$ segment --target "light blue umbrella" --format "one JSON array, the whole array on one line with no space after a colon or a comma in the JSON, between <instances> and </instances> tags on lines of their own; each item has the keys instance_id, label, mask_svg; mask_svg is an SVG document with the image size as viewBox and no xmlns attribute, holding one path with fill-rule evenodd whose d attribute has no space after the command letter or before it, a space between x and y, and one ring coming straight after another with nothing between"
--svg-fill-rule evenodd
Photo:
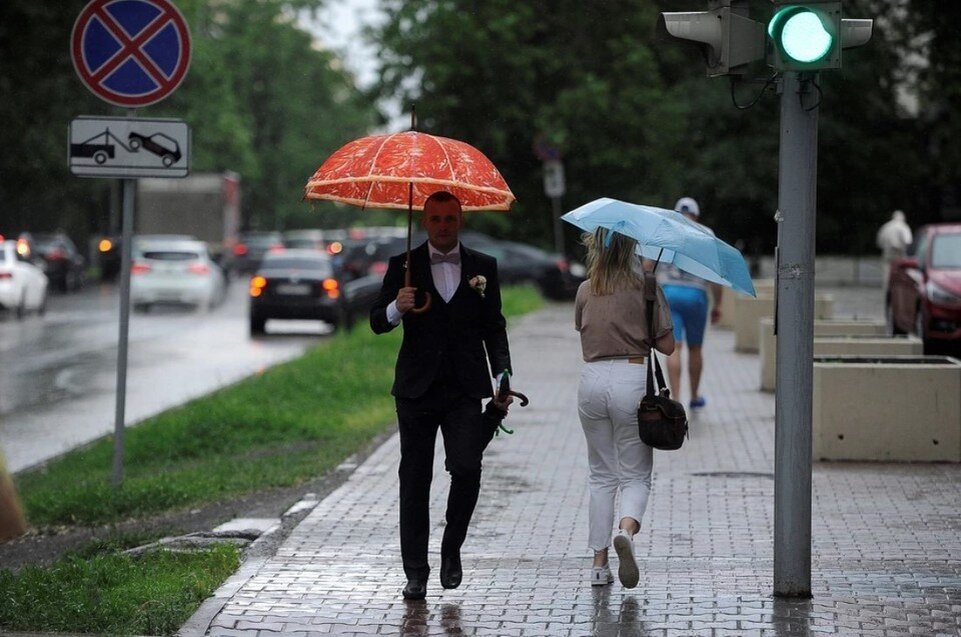
<instances>
[{"instance_id":1,"label":"light blue umbrella","mask_svg":"<svg viewBox=\"0 0 961 637\"><path fill-rule=\"evenodd\" d=\"M604 227L638 241L638 253L644 258L674 265L680 269L711 282L730 287L751 296L756 296L747 264L739 251L715 236L710 230L675 211L655 207L629 203L609 198L600 198L562 215L562 219L587 232L592 232L599 227Z\"/></svg>"}]
</instances>

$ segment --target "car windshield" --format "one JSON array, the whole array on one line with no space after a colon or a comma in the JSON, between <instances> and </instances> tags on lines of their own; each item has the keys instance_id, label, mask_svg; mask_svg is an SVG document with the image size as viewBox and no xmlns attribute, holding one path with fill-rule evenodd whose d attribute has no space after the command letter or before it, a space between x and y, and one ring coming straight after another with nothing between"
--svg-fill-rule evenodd
<instances>
[{"instance_id":1,"label":"car windshield","mask_svg":"<svg viewBox=\"0 0 961 637\"><path fill-rule=\"evenodd\" d=\"M961 233L954 234L943 234L935 236L932 244L931 261L931 267L936 268L961 268Z\"/></svg>"},{"instance_id":2,"label":"car windshield","mask_svg":"<svg viewBox=\"0 0 961 637\"><path fill-rule=\"evenodd\" d=\"M149 250L142 253L143 258L160 261L182 261L197 260L202 257L197 253L189 251L163 250Z\"/></svg>"},{"instance_id":3,"label":"car windshield","mask_svg":"<svg viewBox=\"0 0 961 637\"><path fill-rule=\"evenodd\" d=\"M317 259L294 257L278 257L265 260L261 268L268 269L293 269L303 271L315 271L327 276L332 272L329 261Z\"/></svg>"},{"instance_id":4,"label":"car windshield","mask_svg":"<svg viewBox=\"0 0 961 637\"><path fill-rule=\"evenodd\" d=\"M248 246L259 247L268 247L272 245L281 243L281 235L256 235L254 236L249 236L245 238L245 242Z\"/></svg>"},{"instance_id":5,"label":"car windshield","mask_svg":"<svg viewBox=\"0 0 961 637\"><path fill-rule=\"evenodd\" d=\"M317 243L315 240L307 238L297 238L291 239L289 238L284 240L285 246L291 248L308 248L306 249L314 248Z\"/></svg>"}]
</instances>

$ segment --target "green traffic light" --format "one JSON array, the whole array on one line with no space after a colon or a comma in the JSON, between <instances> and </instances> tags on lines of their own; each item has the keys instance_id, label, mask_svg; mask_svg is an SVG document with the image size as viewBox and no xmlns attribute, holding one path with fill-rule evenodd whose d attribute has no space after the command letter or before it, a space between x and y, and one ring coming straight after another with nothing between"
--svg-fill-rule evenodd
<instances>
[{"instance_id":1,"label":"green traffic light","mask_svg":"<svg viewBox=\"0 0 961 637\"><path fill-rule=\"evenodd\" d=\"M795 5L784 7L776 13L769 24L768 33L783 54L796 62L804 64L812 64L821 60L829 54L834 42L834 37L827 29L821 15L810 8Z\"/></svg>"}]
</instances>

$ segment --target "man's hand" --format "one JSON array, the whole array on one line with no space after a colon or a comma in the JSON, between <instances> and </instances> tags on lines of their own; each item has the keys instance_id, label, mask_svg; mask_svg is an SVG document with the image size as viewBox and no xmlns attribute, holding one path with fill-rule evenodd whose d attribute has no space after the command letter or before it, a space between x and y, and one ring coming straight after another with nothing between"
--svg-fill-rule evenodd
<instances>
[{"instance_id":1,"label":"man's hand","mask_svg":"<svg viewBox=\"0 0 961 637\"><path fill-rule=\"evenodd\" d=\"M506 394L502 395L499 391L493 398L493 404L499 409L505 412L505 413L509 411L509 405L513 403L513 398L510 394Z\"/></svg>"},{"instance_id":2,"label":"man's hand","mask_svg":"<svg viewBox=\"0 0 961 637\"><path fill-rule=\"evenodd\" d=\"M405 313L414 307L415 303L415 287L404 287L399 289L396 299L396 307L399 312Z\"/></svg>"}]
</instances>

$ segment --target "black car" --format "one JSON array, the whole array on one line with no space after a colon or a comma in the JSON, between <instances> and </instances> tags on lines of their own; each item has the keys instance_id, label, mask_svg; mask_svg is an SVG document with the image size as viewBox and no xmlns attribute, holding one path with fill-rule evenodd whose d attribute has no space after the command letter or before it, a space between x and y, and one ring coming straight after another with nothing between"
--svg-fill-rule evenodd
<instances>
[{"instance_id":1,"label":"black car","mask_svg":"<svg viewBox=\"0 0 961 637\"><path fill-rule=\"evenodd\" d=\"M545 298L560 301L573 299L580 284L586 278L586 267L559 254L550 253L534 246L517 242L498 240L477 233L466 237L464 242L472 247L497 259L499 278L502 285L533 283Z\"/></svg>"},{"instance_id":2,"label":"black car","mask_svg":"<svg viewBox=\"0 0 961 637\"><path fill-rule=\"evenodd\" d=\"M332 324L341 329L349 329L357 317L365 316L380 290L381 278L368 276L345 283L329 255L321 251L292 249L281 252L267 253L250 282L250 335L264 334L267 319L298 319L321 320Z\"/></svg>"},{"instance_id":3,"label":"black car","mask_svg":"<svg viewBox=\"0 0 961 637\"><path fill-rule=\"evenodd\" d=\"M21 233L21 238L29 243L32 254L42 259L41 266L52 284L61 291L68 292L81 288L85 281L85 271L86 265L84 257L80 254L72 240L65 234L61 232L52 233Z\"/></svg>"}]
</instances>

